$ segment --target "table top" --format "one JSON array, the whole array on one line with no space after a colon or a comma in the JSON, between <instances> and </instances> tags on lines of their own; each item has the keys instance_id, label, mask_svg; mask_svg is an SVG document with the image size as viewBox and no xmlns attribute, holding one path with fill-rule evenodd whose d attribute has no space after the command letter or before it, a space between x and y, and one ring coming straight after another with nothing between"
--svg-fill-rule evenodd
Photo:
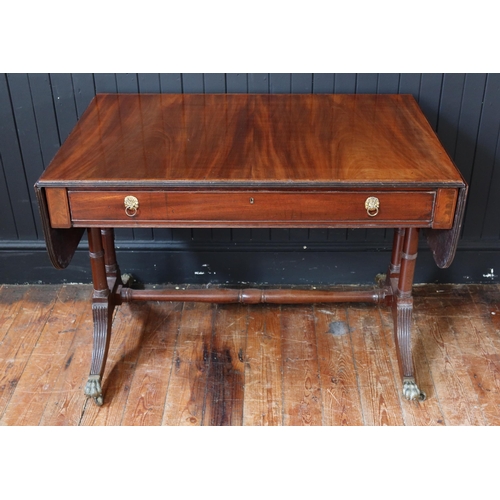
<instances>
[{"instance_id":1,"label":"table top","mask_svg":"<svg viewBox=\"0 0 500 500\"><path fill-rule=\"evenodd\" d=\"M172 187L302 187L340 188L345 187L462 187L464 182L459 172L446 153L412 95L248 94L97 94L38 182L38 186L143 187L153 186Z\"/></svg>"}]
</instances>

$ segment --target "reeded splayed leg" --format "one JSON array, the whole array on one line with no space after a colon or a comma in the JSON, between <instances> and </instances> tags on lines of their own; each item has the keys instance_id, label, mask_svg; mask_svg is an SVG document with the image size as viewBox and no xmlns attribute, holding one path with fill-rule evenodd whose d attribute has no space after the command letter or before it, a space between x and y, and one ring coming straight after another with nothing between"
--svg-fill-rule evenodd
<instances>
[{"instance_id":1,"label":"reeded splayed leg","mask_svg":"<svg viewBox=\"0 0 500 500\"><path fill-rule=\"evenodd\" d=\"M89 251L94 289L92 302L93 322L94 327L92 356L90 374L84 391L86 396L92 397L99 406L103 404L103 397L101 384L108 352L111 330L111 324L114 305L108 284L105 261L103 244L101 238L100 230L96 228L88 228ZM116 280L116 275L109 278Z\"/></svg>"},{"instance_id":2,"label":"reeded splayed leg","mask_svg":"<svg viewBox=\"0 0 500 500\"><path fill-rule=\"evenodd\" d=\"M392 269L394 278L397 278L397 289L392 304L395 332L395 338L400 371L402 376L404 397L409 400L423 400L427 397L418 387L415 380L411 338L412 311L413 307L412 288L418 245L419 228L409 228L405 230L400 253L400 269ZM396 235L397 239L401 241L401 235ZM398 262L392 262L391 265Z\"/></svg>"}]
</instances>

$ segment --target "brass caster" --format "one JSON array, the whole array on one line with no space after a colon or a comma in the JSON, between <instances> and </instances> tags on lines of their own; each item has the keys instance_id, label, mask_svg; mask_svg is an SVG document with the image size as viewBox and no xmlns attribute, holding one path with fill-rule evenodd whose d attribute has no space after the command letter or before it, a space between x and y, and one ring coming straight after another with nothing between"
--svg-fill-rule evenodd
<instances>
[{"instance_id":1,"label":"brass caster","mask_svg":"<svg viewBox=\"0 0 500 500\"><path fill-rule=\"evenodd\" d=\"M94 399L95 403L99 406L102 406L103 402L102 388L100 382L101 377L98 375L90 375L87 382L84 392L85 395Z\"/></svg>"},{"instance_id":2,"label":"brass caster","mask_svg":"<svg viewBox=\"0 0 500 500\"><path fill-rule=\"evenodd\" d=\"M387 278L386 274L380 273L375 276L375 282L380 286L384 286Z\"/></svg>"},{"instance_id":3,"label":"brass caster","mask_svg":"<svg viewBox=\"0 0 500 500\"><path fill-rule=\"evenodd\" d=\"M403 380L403 395L407 400L414 401L424 401L426 398L426 394L418 388L417 384L413 378L407 378Z\"/></svg>"}]
</instances>

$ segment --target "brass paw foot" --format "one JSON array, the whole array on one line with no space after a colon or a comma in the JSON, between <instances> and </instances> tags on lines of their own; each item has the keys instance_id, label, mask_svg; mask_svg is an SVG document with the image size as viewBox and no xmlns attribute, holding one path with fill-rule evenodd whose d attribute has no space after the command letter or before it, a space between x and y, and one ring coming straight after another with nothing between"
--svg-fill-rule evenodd
<instances>
[{"instance_id":1,"label":"brass paw foot","mask_svg":"<svg viewBox=\"0 0 500 500\"><path fill-rule=\"evenodd\" d=\"M88 379L84 392L87 397L92 397L98 406L102 406L103 402L103 398L101 386L100 381L101 377L98 375L91 375Z\"/></svg>"},{"instance_id":2,"label":"brass paw foot","mask_svg":"<svg viewBox=\"0 0 500 500\"><path fill-rule=\"evenodd\" d=\"M407 378L403 380L403 396L408 400L415 400L422 401L426 399L426 394L419 389L414 379L412 378Z\"/></svg>"}]
</instances>

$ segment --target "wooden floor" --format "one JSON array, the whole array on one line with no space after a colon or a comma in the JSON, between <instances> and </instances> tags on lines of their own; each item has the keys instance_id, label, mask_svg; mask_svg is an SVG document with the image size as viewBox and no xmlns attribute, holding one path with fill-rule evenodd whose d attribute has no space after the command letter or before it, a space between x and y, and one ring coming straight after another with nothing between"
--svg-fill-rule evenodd
<instances>
[{"instance_id":1,"label":"wooden floor","mask_svg":"<svg viewBox=\"0 0 500 500\"><path fill-rule=\"evenodd\" d=\"M296 306L236 305L154 302L127 304L115 310L113 333L104 381L105 403L99 408L82 394L90 365L92 328L89 285L58 285L20 286L0 285L0 425L94 425L371 425L500 425L500 285L427 285L414 287L415 305L413 338L418 382L429 398L421 404L402 399L389 309L367 304Z\"/></svg>"}]
</instances>

